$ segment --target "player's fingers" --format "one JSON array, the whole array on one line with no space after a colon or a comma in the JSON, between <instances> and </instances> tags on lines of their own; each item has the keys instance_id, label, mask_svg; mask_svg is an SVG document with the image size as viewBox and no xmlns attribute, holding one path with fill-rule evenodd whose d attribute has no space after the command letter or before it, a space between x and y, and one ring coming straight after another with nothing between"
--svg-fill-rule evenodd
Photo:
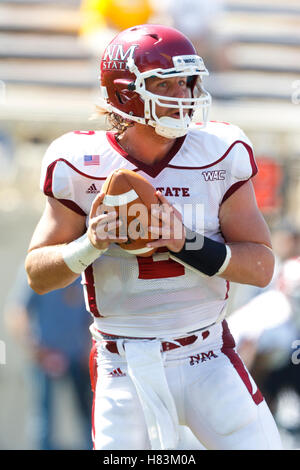
<instances>
[{"instance_id":1,"label":"player's fingers","mask_svg":"<svg viewBox=\"0 0 300 470\"><path fill-rule=\"evenodd\" d=\"M113 225L110 225L110 229L114 228L118 225L115 224L118 222L116 218L116 214L103 214L99 216L95 217L91 220L90 225L91 230L95 233L96 238L100 239L102 240L106 238L103 234L107 233L107 228L109 224Z\"/></svg>"},{"instance_id":2,"label":"player's fingers","mask_svg":"<svg viewBox=\"0 0 300 470\"><path fill-rule=\"evenodd\" d=\"M115 220L115 221L104 223L106 224L98 224L96 228L96 233L97 239L101 240L105 240L109 239L112 242L123 242L127 241L128 238L126 233L119 233L119 237L117 234L117 229L121 229L119 228L123 225L121 220Z\"/></svg>"},{"instance_id":3,"label":"player's fingers","mask_svg":"<svg viewBox=\"0 0 300 470\"><path fill-rule=\"evenodd\" d=\"M150 226L148 229L149 234L150 232L151 239L156 239L160 237L161 235L161 227L157 226Z\"/></svg>"},{"instance_id":4,"label":"player's fingers","mask_svg":"<svg viewBox=\"0 0 300 470\"><path fill-rule=\"evenodd\" d=\"M160 226L161 227L155 226L151 226L149 227L149 231L151 235L151 240L161 237L161 240L168 241L168 244L169 243L175 240L180 240L184 238L184 227L181 222L180 220L176 219L173 224L168 224Z\"/></svg>"},{"instance_id":5,"label":"player's fingers","mask_svg":"<svg viewBox=\"0 0 300 470\"><path fill-rule=\"evenodd\" d=\"M166 204L166 205L171 207L171 206L170 202L166 199L166 197L162 195L162 193L158 190L157 189L156 193L155 193L158 199L161 204Z\"/></svg>"},{"instance_id":6,"label":"player's fingers","mask_svg":"<svg viewBox=\"0 0 300 470\"><path fill-rule=\"evenodd\" d=\"M160 191L156 191L156 194L158 198L161 205L158 207L162 207L164 212L168 212L168 211L172 212L181 220L182 220L182 216L181 212L164 197Z\"/></svg>"},{"instance_id":7,"label":"player's fingers","mask_svg":"<svg viewBox=\"0 0 300 470\"><path fill-rule=\"evenodd\" d=\"M158 206L160 207L155 207L152 209L151 210L151 215L154 219L163 221L164 222L168 223L168 222L170 218L173 213L173 210L171 206Z\"/></svg>"},{"instance_id":8,"label":"player's fingers","mask_svg":"<svg viewBox=\"0 0 300 470\"><path fill-rule=\"evenodd\" d=\"M155 209L153 215L153 217L151 221L151 225L154 226L161 226L164 230L168 230L172 231L176 227L179 225L181 226L182 224L181 219L178 217L176 215L172 208L168 208L166 212L160 212Z\"/></svg>"},{"instance_id":9,"label":"player's fingers","mask_svg":"<svg viewBox=\"0 0 300 470\"><path fill-rule=\"evenodd\" d=\"M107 234L107 236L111 243L125 243L128 239L127 228L122 221L118 219L118 220L107 225L105 233ZM118 234L117 236L116 229L118 229Z\"/></svg>"},{"instance_id":10,"label":"player's fingers","mask_svg":"<svg viewBox=\"0 0 300 470\"><path fill-rule=\"evenodd\" d=\"M174 213L172 208L168 208L167 211L163 211L161 215L161 221L162 221L164 225L171 226L173 225L174 221Z\"/></svg>"},{"instance_id":11,"label":"player's fingers","mask_svg":"<svg viewBox=\"0 0 300 470\"><path fill-rule=\"evenodd\" d=\"M98 207L100 206L103 201L104 197L105 197L105 193L100 192L95 198L92 203L90 213L90 218L92 218L96 216Z\"/></svg>"},{"instance_id":12,"label":"player's fingers","mask_svg":"<svg viewBox=\"0 0 300 470\"><path fill-rule=\"evenodd\" d=\"M157 248L161 247L168 246L170 242L170 239L168 239L160 238L160 239L148 242L146 246L150 248Z\"/></svg>"},{"instance_id":13,"label":"player's fingers","mask_svg":"<svg viewBox=\"0 0 300 470\"><path fill-rule=\"evenodd\" d=\"M97 227L95 226L106 224L112 221L116 221L117 219L117 212L111 212L107 214L102 214L94 217L91 222L92 226Z\"/></svg>"},{"instance_id":14,"label":"player's fingers","mask_svg":"<svg viewBox=\"0 0 300 470\"><path fill-rule=\"evenodd\" d=\"M110 223L101 224L99 227L101 229L105 231L103 232L111 233L111 235L114 231L116 234L116 229L120 227L122 224L122 222L117 220Z\"/></svg>"},{"instance_id":15,"label":"player's fingers","mask_svg":"<svg viewBox=\"0 0 300 470\"><path fill-rule=\"evenodd\" d=\"M122 237L117 238L113 238L109 237L109 239L110 243L114 243L118 244L125 243L128 241L128 238Z\"/></svg>"},{"instance_id":16,"label":"player's fingers","mask_svg":"<svg viewBox=\"0 0 300 470\"><path fill-rule=\"evenodd\" d=\"M184 226L181 221L177 218L175 218L171 228L172 234L172 238L176 240L182 239L185 238L185 231Z\"/></svg>"},{"instance_id":17,"label":"player's fingers","mask_svg":"<svg viewBox=\"0 0 300 470\"><path fill-rule=\"evenodd\" d=\"M116 212L116 208L113 206L108 206L104 203L105 199L103 200L97 208L95 217L96 216L103 214L115 213Z\"/></svg>"}]
</instances>

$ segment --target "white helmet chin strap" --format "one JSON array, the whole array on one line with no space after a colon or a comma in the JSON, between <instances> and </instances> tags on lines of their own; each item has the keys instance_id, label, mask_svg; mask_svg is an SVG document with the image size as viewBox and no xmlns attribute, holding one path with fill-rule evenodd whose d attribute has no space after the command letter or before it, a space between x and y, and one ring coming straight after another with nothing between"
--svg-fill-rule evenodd
<instances>
[{"instance_id":1,"label":"white helmet chin strap","mask_svg":"<svg viewBox=\"0 0 300 470\"><path fill-rule=\"evenodd\" d=\"M184 118L185 122L184 128L181 124L178 119L173 118L165 116L158 119L155 124L155 130L158 135L171 139L181 137L186 135L191 120L187 114ZM148 123L152 125L151 121Z\"/></svg>"}]
</instances>

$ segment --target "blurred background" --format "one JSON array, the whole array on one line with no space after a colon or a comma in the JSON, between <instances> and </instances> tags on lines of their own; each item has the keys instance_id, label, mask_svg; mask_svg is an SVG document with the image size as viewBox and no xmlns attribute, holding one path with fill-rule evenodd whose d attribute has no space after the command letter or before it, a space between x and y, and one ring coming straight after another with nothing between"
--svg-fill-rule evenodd
<instances>
[{"instance_id":1,"label":"blurred background","mask_svg":"<svg viewBox=\"0 0 300 470\"><path fill-rule=\"evenodd\" d=\"M90 318L78 300L76 322L73 312L77 286L73 285L70 292L56 293L41 301L27 287L24 278L23 262L32 233L44 207L44 198L39 189L40 163L47 147L53 139L70 130L90 130L104 128L104 122L89 120L98 97L99 59L107 43L119 30L141 23L161 23L174 26L190 37L211 72L204 85L214 98L209 119L230 122L241 127L252 141L260 171L254 182L258 204L271 229L277 260L274 281L268 290L284 296L285 303L273 322L274 295L253 307L257 314L253 320L251 309L243 312L242 321L237 321L242 308L261 294L263 290L232 285L228 315L244 359L262 389L269 393L273 411L283 437L285 448L300 448L300 408L299 401L300 365L290 357L300 341L299 323L299 264L294 267L293 275L298 281L292 294L284 290L276 279L287 259L300 255L300 138L300 4L299 0L186 0L14 0L0 2L0 248L1 252L0 317L0 449L91 449L89 435L89 405L91 397L87 375L87 359L90 342L87 332ZM279 369L282 374L271 389L267 379ZM69 332L68 314L72 315L75 331ZM253 322L258 327L253 335ZM288 332L282 342L283 330Z\"/></svg>"}]
</instances>

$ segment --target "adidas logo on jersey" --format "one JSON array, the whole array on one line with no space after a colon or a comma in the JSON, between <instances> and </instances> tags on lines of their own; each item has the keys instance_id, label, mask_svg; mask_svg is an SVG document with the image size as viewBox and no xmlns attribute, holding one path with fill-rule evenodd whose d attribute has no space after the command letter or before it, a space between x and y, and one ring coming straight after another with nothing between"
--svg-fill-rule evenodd
<instances>
[{"instance_id":1,"label":"adidas logo on jersey","mask_svg":"<svg viewBox=\"0 0 300 470\"><path fill-rule=\"evenodd\" d=\"M86 190L87 195L88 194L95 194L100 192L101 191L97 189L94 183Z\"/></svg>"},{"instance_id":2,"label":"adidas logo on jersey","mask_svg":"<svg viewBox=\"0 0 300 470\"><path fill-rule=\"evenodd\" d=\"M108 375L112 377L122 377L127 375L119 368L116 368L118 369L114 369L112 372L111 371Z\"/></svg>"}]
</instances>

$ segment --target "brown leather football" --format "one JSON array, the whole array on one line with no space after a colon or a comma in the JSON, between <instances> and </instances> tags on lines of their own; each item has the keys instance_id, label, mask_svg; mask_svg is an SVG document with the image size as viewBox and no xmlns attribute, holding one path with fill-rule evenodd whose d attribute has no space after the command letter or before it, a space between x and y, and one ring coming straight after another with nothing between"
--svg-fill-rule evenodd
<instances>
[{"instance_id":1,"label":"brown leather football","mask_svg":"<svg viewBox=\"0 0 300 470\"><path fill-rule=\"evenodd\" d=\"M117 235L126 233L128 237L128 241L124 243L120 243L119 246L126 251L134 255L146 257L151 256L156 250L146 246L147 242L151 240L151 237L148 228L151 224L151 206L160 204L155 193L155 188L145 178L133 171L125 169L120 169L112 172L107 178L103 185L102 190L105 194L103 202L106 207L116 210L119 216L122 221L122 225L116 233Z\"/></svg>"}]
</instances>

